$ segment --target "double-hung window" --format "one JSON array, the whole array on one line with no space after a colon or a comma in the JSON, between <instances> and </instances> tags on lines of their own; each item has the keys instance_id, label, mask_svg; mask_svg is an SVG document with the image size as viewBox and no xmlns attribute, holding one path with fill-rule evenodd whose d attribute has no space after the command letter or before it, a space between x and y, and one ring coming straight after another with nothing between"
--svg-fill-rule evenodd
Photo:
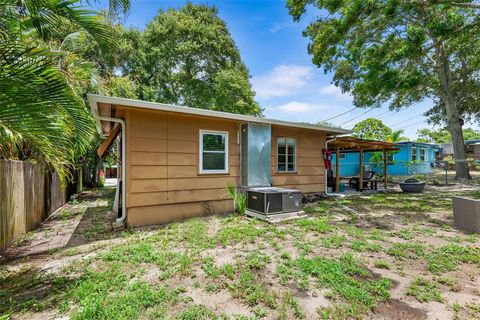
<instances>
[{"instance_id":1,"label":"double-hung window","mask_svg":"<svg viewBox=\"0 0 480 320\"><path fill-rule=\"evenodd\" d=\"M420 148L420 160L422 161L426 161L426 148Z\"/></svg>"},{"instance_id":2,"label":"double-hung window","mask_svg":"<svg viewBox=\"0 0 480 320\"><path fill-rule=\"evenodd\" d=\"M199 144L200 148L200 173L228 173L228 132L211 131L201 130L200 133L200 140Z\"/></svg>"},{"instance_id":3,"label":"double-hung window","mask_svg":"<svg viewBox=\"0 0 480 320\"><path fill-rule=\"evenodd\" d=\"M279 137L277 141L277 171L282 172L289 173L296 172L296 142L294 138L289 138Z\"/></svg>"},{"instance_id":4,"label":"double-hung window","mask_svg":"<svg viewBox=\"0 0 480 320\"><path fill-rule=\"evenodd\" d=\"M412 147L411 150L411 159L412 161L416 161L417 159L417 149L416 147Z\"/></svg>"}]
</instances>

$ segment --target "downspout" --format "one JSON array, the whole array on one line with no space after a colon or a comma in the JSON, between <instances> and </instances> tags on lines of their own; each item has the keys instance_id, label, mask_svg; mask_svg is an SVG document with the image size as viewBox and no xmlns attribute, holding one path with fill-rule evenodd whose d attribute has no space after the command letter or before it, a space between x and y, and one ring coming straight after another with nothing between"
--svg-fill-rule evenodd
<instances>
[{"instance_id":1,"label":"downspout","mask_svg":"<svg viewBox=\"0 0 480 320\"><path fill-rule=\"evenodd\" d=\"M325 171L324 177L325 181L324 184L325 186L325 194L328 195L328 173L326 168ZM337 139L335 136L335 138L327 140L326 139L325 146L325 150L328 150L328 144L331 142L335 141Z\"/></svg>"},{"instance_id":2,"label":"downspout","mask_svg":"<svg viewBox=\"0 0 480 320\"><path fill-rule=\"evenodd\" d=\"M122 204L121 217L117 218L116 222L120 223L124 221L127 215L126 200L126 185L125 187L126 179L126 134L125 130L126 126L125 121L121 119L102 116L98 116L99 121L100 120L114 122L121 124L121 149L122 155L121 159L122 163L122 186L121 190L122 194Z\"/></svg>"}]
</instances>

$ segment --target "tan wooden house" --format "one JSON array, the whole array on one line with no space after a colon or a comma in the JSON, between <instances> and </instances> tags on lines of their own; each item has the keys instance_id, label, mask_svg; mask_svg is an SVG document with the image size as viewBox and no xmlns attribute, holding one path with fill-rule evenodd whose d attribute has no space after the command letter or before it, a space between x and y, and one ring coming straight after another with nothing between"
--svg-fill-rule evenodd
<instances>
[{"instance_id":1,"label":"tan wooden house","mask_svg":"<svg viewBox=\"0 0 480 320\"><path fill-rule=\"evenodd\" d=\"M98 151L101 156L113 142L118 141L121 160L119 167L119 185L117 189L116 206L120 208L119 222L125 220L132 226L159 224L197 215L233 212L233 204L226 191L227 184L232 182L235 186L248 188L259 182L273 186L297 189L305 193L325 192L326 187L324 162L322 152L329 138L350 132L346 130L228 113L215 111L97 95L88 95L91 111L98 124L99 132L107 138ZM247 148L256 150L247 154Z\"/></svg>"}]
</instances>

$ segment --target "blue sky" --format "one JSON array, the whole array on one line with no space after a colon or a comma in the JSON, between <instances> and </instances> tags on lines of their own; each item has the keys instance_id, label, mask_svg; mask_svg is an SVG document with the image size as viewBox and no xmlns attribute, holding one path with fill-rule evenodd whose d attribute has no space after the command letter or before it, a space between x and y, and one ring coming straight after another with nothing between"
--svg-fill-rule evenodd
<instances>
[{"instance_id":1,"label":"blue sky","mask_svg":"<svg viewBox=\"0 0 480 320\"><path fill-rule=\"evenodd\" d=\"M247 66L251 74L253 87L257 94L256 99L264 109L265 116L269 118L316 123L347 111L353 108L352 99L330 83L332 79L331 74L325 74L312 63L307 51L308 39L302 36L302 32L311 20L315 20L315 13L311 12L298 23L293 22L285 6L285 0L223 0L219 1L191 1L197 3L214 5L218 8L220 17L225 20ZM422 114L431 107L431 103L425 102L398 112L389 112L386 108L370 110L357 109L333 120L334 123L349 129L357 122L369 117L376 117L395 130L404 128L406 137L414 138L418 129L428 127ZM133 0L130 14L126 18L124 24L143 29L161 9L182 7L187 1ZM98 5L105 8L106 1Z\"/></svg>"}]
</instances>

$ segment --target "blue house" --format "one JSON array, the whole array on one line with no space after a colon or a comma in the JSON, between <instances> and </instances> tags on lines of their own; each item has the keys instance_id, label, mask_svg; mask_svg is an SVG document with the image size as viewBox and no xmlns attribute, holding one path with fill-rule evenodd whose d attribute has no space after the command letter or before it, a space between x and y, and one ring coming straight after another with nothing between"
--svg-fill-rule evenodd
<instances>
[{"instance_id":1,"label":"blue house","mask_svg":"<svg viewBox=\"0 0 480 320\"><path fill-rule=\"evenodd\" d=\"M435 144L412 142L400 142L398 145L399 151L389 154L388 175L395 175L427 174L432 172L437 153L441 150L440 146ZM359 152L341 152L339 161L340 167L340 176L357 176L359 173ZM365 152L363 164L365 172L373 170L377 173L383 173L383 164L378 166L375 164L373 152ZM334 153L332 163L336 161Z\"/></svg>"}]
</instances>

